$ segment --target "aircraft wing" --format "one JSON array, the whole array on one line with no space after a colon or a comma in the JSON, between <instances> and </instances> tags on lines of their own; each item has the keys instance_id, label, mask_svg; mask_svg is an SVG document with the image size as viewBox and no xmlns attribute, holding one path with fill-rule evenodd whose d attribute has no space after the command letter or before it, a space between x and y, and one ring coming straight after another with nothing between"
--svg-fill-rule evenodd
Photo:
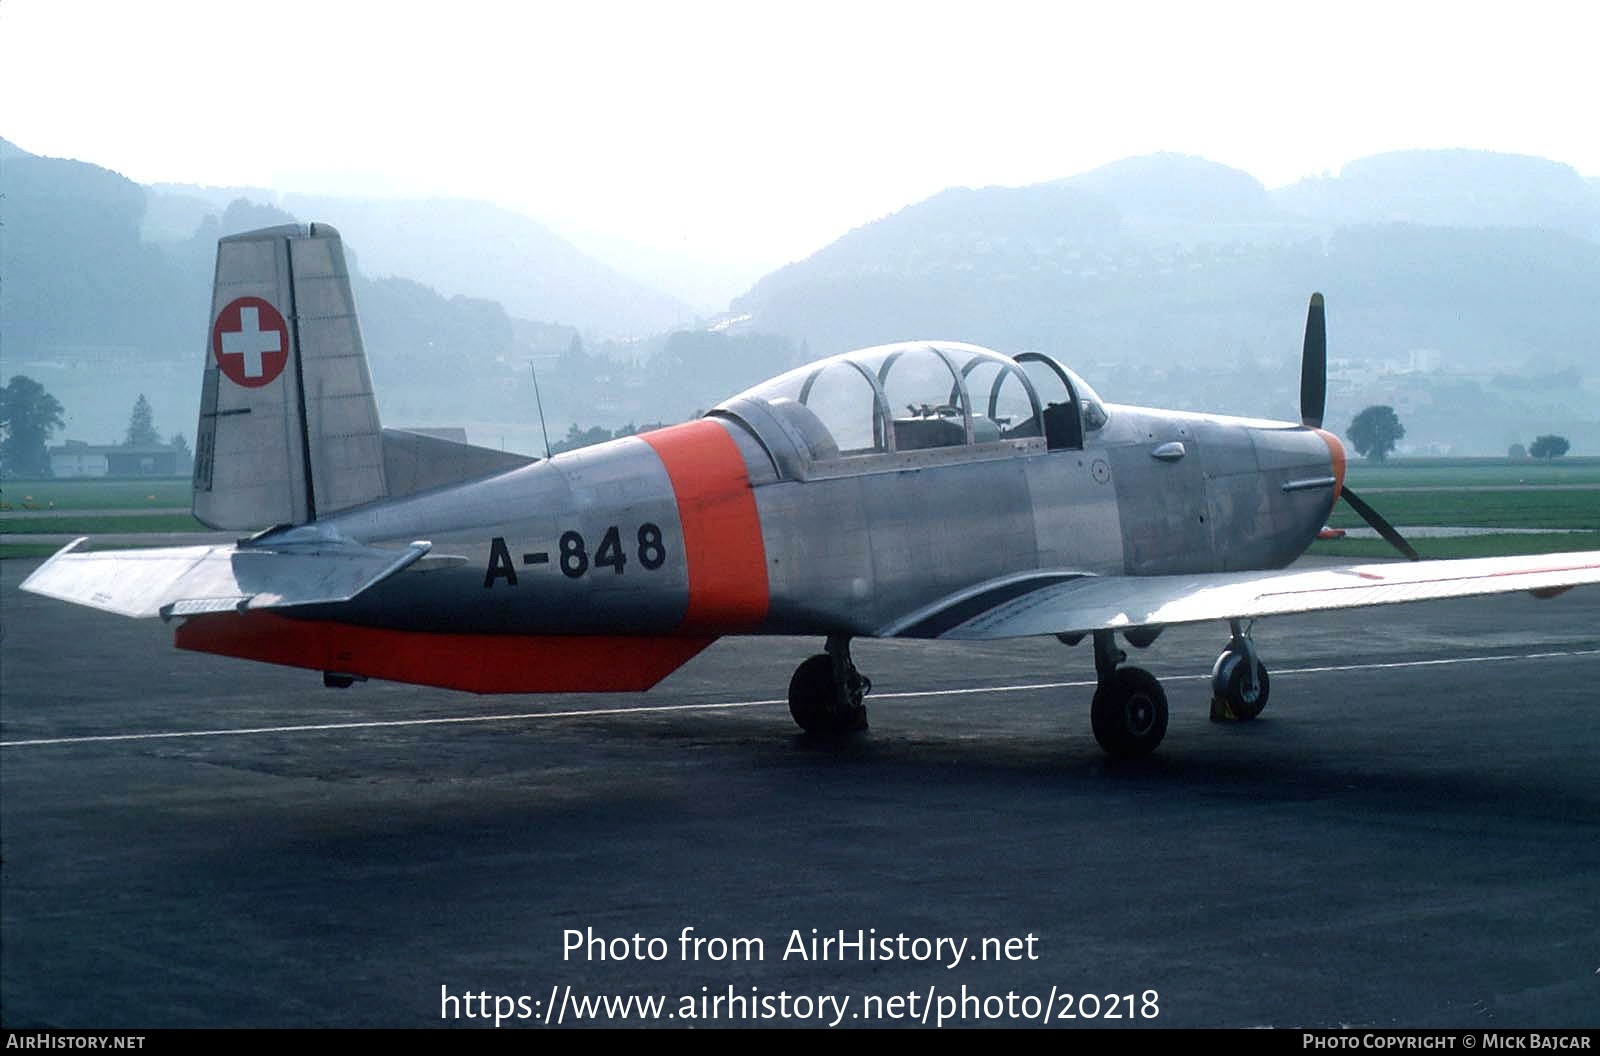
<instances>
[{"instance_id":1,"label":"aircraft wing","mask_svg":"<svg viewBox=\"0 0 1600 1056\"><path fill-rule=\"evenodd\" d=\"M880 632L885 636L982 640L1188 623L1515 592L1556 593L1573 586L1600 583L1600 551L1417 562L1389 562L1280 571L1117 577L1064 573L1000 582L944 600L896 622Z\"/></svg>"},{"instance_id":2,"label":"aircraft wing","mask_svg":"<svg viewBox=\"0 0 1600 1056\"><path fill-rule=\"evenodd\" d=\"M265 541L136 550L79 552L80 538L59 551L20 585L24 590L130 617L170 616L346 601L424 556L432 544L418 541L401 550L381 549L335 539L271 543Z\"/></svg>"}]
</instances>

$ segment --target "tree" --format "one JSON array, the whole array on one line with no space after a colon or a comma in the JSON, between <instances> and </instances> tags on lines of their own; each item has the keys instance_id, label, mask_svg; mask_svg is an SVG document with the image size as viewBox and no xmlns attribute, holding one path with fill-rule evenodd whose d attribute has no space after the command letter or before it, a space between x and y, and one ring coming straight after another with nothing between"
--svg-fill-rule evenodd
<instances>
[{"instance_id":1,"label":"tree","mask_svg":"<svg viewBox=\"0 0 1600 1056\"><path fill-rule=\"evenodd\" d=\"M1528 456L1528 452L1526 447L1520 443L1512 443L1508 449L1508 457L1512 460L1525 460Z\"/></svg>"},{"instance_id":2,"label":"tree","mask_svg":"<svg viewBox=\"0 0 1600 1056\"><path fill-rule=\"evenodd\" d=\"M138 397L134 406L126 433L125 446L154 446L161 444L161 438L153 423L153 412L145 395L141 393Z\"/></svg>"},{"instance_id":3,"label":"tree","mask_svg":"<svg viewBox=\"0 0 1600 1056\"><path fill-rule=\"evenodd\" d=\"M0 392L0 462L0 467L7 475L45 477L52 475L46 448L50 433L64 426L62 405L38 383L27 376L15 375Z\"/></svg>"},{"instance_id":4,"label":"tree","mask_svg":"<svg viewBox=\"0 0 1600 1056\"><path fill-rule=\"evenodd\" d=\"M186 437L182 432L177 432L170 438L169 445L177 451L177 467L181 473L187 473L193 470L193 457L187 444Z\"/></svg>"},{"instance_id":5,"label":"tree","mask_svg":"<svg viewBox=\"0 0 1600 1056\"><path fill-rule=\"evenodd\" d=\"M1532 457L1549 460L1566 454L1570 446L1568 440L1564 437L1556 435L1541 435L1534 440L1529 449L1529 453Z\"/></svg>"},{"instance_id":6,"label":"tree","mask_svg":"<svg viewBox=\"0 0 1600 1056\"><path fill-rule=\"evenodd\" d=\"M552 446L552 454L557 454L605 442L613 438L612 432L604 427L598 426L584 430L574 423L569 428L564 439Z\"/></svg>"},{"instance_id":7,"label":"tree","mask_svg":"<svg viewBox=\"0 0 1600 1056\"><path fill-rule=\"evenodd\" d=\"M560 356L558 362L558 371L576 377L587 377L590 367L589 358L580 335L574 332L566 350Z\"/></svg>"},{"instance_id":8,"label":"tree","mask_svg":"<svg viewBox=\"0 0 1600 1056\"><path fill-rule=\"evenodd\" d=\"M1387 405L1374 405L1364 409L1352 420L1346 434L1359 454L1381 463L1394 449L1398 441L1405 436L1405 430L1393 408Z\"/></svg>"}]
</instances>

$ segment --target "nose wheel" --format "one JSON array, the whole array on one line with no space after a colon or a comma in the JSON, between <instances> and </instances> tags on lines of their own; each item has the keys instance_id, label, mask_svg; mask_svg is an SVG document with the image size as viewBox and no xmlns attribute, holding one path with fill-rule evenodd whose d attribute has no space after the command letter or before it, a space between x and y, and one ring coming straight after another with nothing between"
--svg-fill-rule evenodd
<instances>
[{"instance_id":1,"label":"nose wheel","mask_svg":"<svg viewBox=\"0 0 1600 1056\"><path fill-rule=\"evenodd\" d=\"M871 690L871 682L857 670L850 656L848 637L832 636L827 641L826 652L812 656L799 665L791 679L788 695L791 714L797 724L809 734L842 734L866 729L868 725L863 698Z\"/></svg>"},{"instance_id":2,"label":"nose wheel","mask_svg":"<svg viewBox=\"0 0 1600 1056\"><path fill-rule=\"evenodd\" d=\"M1158 680L1142 668L1120 666L1127 655L1116 646L1113 631L1098 631L1093 634L1098 685L1091 704L1091 724L1097 741L1108 754L1117 758L1142 758L1154 751L1164 737L1169 722L1166 696Z\"/></svg>"},{"instance_id":3,"label":"nose wheel","mask_svg":"<svg viewBox=\"0 0 1600 1056\"><path fill-rule=\"evenodd\" d=\"M1217 660L1212 672L1213 696L1210 718L1214 721L1247 721L1256 718L1266 706L1271 688L1267 670L1260 662L1247 627L1238 620L1230 620L1231 640Z\"/></svg>"}]
</instances>

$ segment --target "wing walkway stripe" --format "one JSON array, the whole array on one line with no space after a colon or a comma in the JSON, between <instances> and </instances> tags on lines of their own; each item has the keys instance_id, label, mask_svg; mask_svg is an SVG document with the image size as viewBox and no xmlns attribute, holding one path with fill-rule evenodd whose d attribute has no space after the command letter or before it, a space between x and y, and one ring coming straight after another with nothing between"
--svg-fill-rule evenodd
<instances>
[{"instance_id":1,"label":"wing walkway stripe","mask_svg":"<svg viewBox=\"0 0 1600 1056\"><path fill-rule=\"evenodd\" d=\"M727 710L787 704L785 699L764 699L732 702L679 704L484 715L203 730L96 735L0 741L0 748L14 748L97 743L390 728L536 720L565 719L678 712ZM1283 676L1533 660L1600 656L1600 648L1511 655L1489 655L1392 662L1290 668L1272 672L1274 679ZM937 697L1024 692L1094 686L1095 680L1083 680L874 694L871 700L902 700ZM1189 681L1209 679L1209 674L1166 676L1163 681Z\"/></svg>"}]
</instances>

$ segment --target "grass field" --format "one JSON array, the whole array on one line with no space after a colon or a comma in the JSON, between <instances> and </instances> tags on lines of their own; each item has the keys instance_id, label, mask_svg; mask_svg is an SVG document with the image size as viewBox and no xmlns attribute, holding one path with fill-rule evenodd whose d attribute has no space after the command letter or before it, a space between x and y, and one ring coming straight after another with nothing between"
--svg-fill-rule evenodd
<instances>
[{"instance_id":1,"label":"grass field","mask_svg":"<svg viewBox=\"0 0 1600 1056\"><path fill-rule=\"evenodd\" d=\"M1551 553L1600 549L1600 535L1584 532L1528 535L1524 534L1492 534L1464 537L1417 539L1409 540L1424 559L1445 559ZM1398 552L1381 539L1343 539L1315 542L1307 553L1311 555L1360 559L1399 558Z\"/></svg>"},{"instance_id":2,"label":"grass field","mask_svg":"<svg viewBox=\"0 0 1600 1056\"><path fill-rule=\"evenodd\" d=\"M22 510L141 509L188 507L191 502L191 480L186 476L179 478L149 478L134 480L108 480L89 478L46 480L8 480L0 485L0 512L9 509Z\"/></svg>"},{"instance_id":3,"label":"grass field","mask_svg":"<svg viewBox=\"0 0 1600 1056\"><path fill-rule=\"evenodd\" d=\"M1394 461L1381 466L1353 461L1346 481L1393 524L1400 528L1420 526L1561 529L1549 534L1490 534L1465 537L1409 540L1425 559L1442 559L1600 549L1600 487L1600 458L1581 458L1544 463L1498 459L1417 459ZM1319 541L1310 548L1310 554L1354 558L1388 558L1397 553L1381 539ZM1343 528L1366 527L1365 523L1347 504L1338 504L1329 519L1330 526ZM1472 490L1500 487L1513 490Z\"/></svg>"},{"instance_id":4,"label":"grass field","mask_svg":"<svg viewBox=\"0 0 1600 1056\"><path fill-rule=\"evenodd\" d=\"M1358 489L1401 487L1470 487L1503 486L1600 485L1600 458L1563 458L1550 461L1512 460L1501 458L1464 459L1392 459L1380 465L1352 457L1348 468L1347 481Z\"/></svg>"},{"instance_id":5,"label":"grass field","mask_svg":"<svg viewBox=\"0 0 1600 1056\"><path fill-rule=\"evenodd\" d=\"M7 518L0 513L0 530L9 535L88 534L171 532L195 532L210 531L190 514L144 514L79 516L68 512L60 516L32 517L25 519Z\"/></svg>"},{"instance_id":6,"label":"grass field","mask_svg":"<svg viewBox=\"0 0 1600 1056\"><path fill-rule=\"evenodd\" d=\"M1531 488L1513 491L1461 491L1441 490L1386 492L1371 494L1357 486L1363 498L1395 526L1423 526L1541 528L1579 530L1600 530L1600 490L1566 490ZM1365 522L1345 503L1338 504L1328 522L1334 527L1348 528L1365 526Z\"/></svg>"},{"instance_id":7,"label":"grass field","mask_svg":"<svg viewBox=\"0 0 1600 1056\"><path fill-rule=\"evenodd\" d=\"M195 532L207 530L189 514L154 514L141 511L189 508L192 498L190 477L170 478L145 478L134 480L112 480L89 478L34 480L7 480L0 484L0 530L9 535L93 535L103 533ZM0 545L0 559L49 556L61 547L59 543L10 542ZM127 511L123 515L104 513L90 516L77 511ZM28 512L26 517L6 516L13 512ZM93 544L95 548L106 548L105 544Z\"/></svg>"}]
</instances>

